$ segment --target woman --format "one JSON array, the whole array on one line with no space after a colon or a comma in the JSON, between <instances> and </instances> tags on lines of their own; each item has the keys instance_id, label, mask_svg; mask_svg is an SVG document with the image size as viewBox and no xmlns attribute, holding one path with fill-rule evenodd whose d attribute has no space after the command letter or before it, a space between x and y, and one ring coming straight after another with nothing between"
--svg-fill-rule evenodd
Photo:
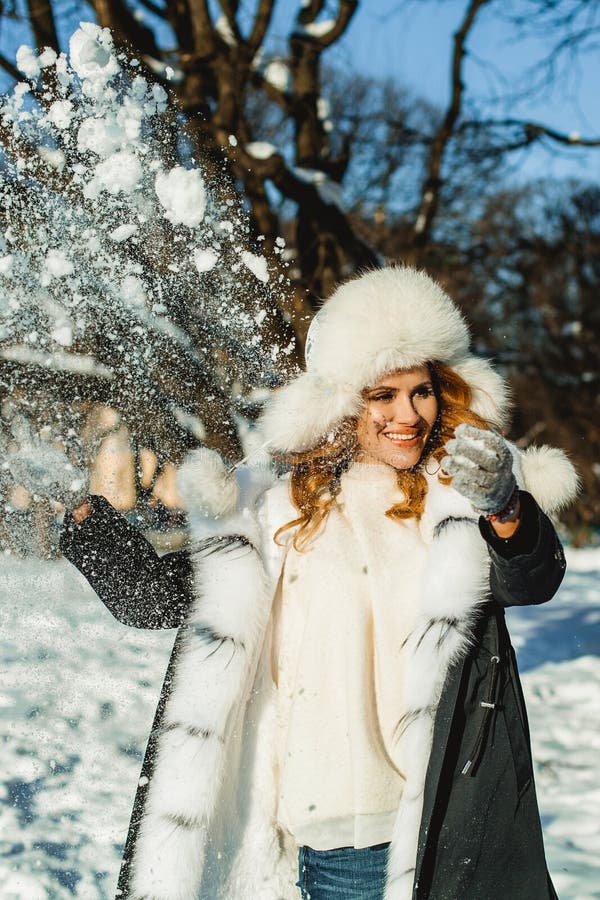
<instances>
[{"instance_id":1,"label":"woman","mask_svg":"<svg viewBox=\"0 0 600 900\"><path fill-rule=\"evenodd\" d=\"M357 898L456 900L543 900L556 896L547 872L533 778L525 709L503 607L547 602L564 577L564 554L545 510L555 510L574 498L577 476L561 452L546 448L521 454L500 438L507 407L506 386L486 361L470 356L467 326L451 299L427 275L408 268L389 268L368 273L339 288L314 319L307 344L307 371L273 395L261 423L273 452L292 472L267 488L264 471L241 470L236 485L215 453L196 450L178 477L196 544L187 552L159 557L102 497L87 498L67 519L60 546L119 620L137 627L179 627L140 778L117 896L129 898L271 900Z\"/></svg>"}]
</instances>

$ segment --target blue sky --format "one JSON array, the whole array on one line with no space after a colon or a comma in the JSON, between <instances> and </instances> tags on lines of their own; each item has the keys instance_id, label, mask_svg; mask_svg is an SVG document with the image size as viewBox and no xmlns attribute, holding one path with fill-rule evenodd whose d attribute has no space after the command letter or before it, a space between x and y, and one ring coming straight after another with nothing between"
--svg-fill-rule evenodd
<instances>
[{"instance_id":1,"label":"blue sky","mask_svg":"<svg viewBox=\"0 0 600 900\"><path fill-rule=\"evenodd\" d=\"M495 15L498 9L522 12L530 7L524 0L497 0L481 11L467 45L474 58L467 63L467 102L476 102L489 118L522 117L544 124L566 133L578 132L585 137L600 137L600 56L592 50L582 54L578 64L564 65L555 84L530 99L501 101L502 95L526 90L529 83L526 70L551 48L557 36L549 34L546 40L529 38ZM329 52L329 60L375 77L390 77L442 107L448 100L453 33L460 23L467 4L464 0L362 0L343 41ZM540 148L514 155L515 177L566 176L600 179L600 149L584 150L554 145L554 153ZM277 18L272 33L285 35L297 8L297 0L279 0Z\"/></svg>"}]
</instances>

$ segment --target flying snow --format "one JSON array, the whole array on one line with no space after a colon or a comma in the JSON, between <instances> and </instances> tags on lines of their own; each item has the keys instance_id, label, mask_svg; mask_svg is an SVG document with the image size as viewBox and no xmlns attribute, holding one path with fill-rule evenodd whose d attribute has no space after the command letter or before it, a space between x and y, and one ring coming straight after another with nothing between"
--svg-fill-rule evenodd
<instances>
[{"instance_id":1,"label":"flying snow","mask_svg":"<svg viewBox=\"0 0 600 900\"><path fill-rule=\"evenodd\" d=\"M166 173L159 173L156 177L155 187L157 196L164 210L165 217L175 225L182 224L192 228L200 224L203 220L206 207L206 189L201 173L195 169L187 169L181 166L177 166Z\"/></svg>"}]
</instances>

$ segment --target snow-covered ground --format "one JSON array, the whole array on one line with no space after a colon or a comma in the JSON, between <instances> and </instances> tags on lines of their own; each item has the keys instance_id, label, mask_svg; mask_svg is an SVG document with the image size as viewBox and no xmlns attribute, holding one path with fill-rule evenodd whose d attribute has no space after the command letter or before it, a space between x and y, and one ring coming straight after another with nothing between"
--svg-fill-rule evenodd
<instances>
[{"instance_id":1,"label":"snow-covered ground","mask_svg":"<svg viewBox=\"0 0 600 900\"><path fill-rule=\"evenodd\" d=\"M47 900L51 898L112 898L142 754L175 633L134 631L113 621L82 577L65 561L19 561L7 558L0 562L0 625L3 642L0 652L0 896L5 900ZM551 872L561 900L591 900L600 894L600 550L569 551L569 572L560 593L550 605L509 612L509 622L520 662L530 712L539 797Z\"/></svg>"}]
</instances>

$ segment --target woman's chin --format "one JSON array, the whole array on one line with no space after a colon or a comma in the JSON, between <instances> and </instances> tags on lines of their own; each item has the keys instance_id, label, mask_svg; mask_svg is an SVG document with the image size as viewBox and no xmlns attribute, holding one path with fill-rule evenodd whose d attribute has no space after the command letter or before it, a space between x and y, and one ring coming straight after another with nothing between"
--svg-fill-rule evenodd
<instances>
[{"instance_id":1,"label":"woman's chin","mask_svg":"<svg viewBox=\"0 0 600 900\"><path fill-rule=\"evenodd\" d=\"M390 451L377 453L372 452L363 455L363 458L359 457L358 461L366 463L385 464L398 470L406 470L411 469L419 463L420 459L420 453L416 452L410 452L399 450L394 450Z\"/></svg>"},{"instance_id":2,"label":"woman's chin","mask_svg":"<svg viewBox=\"0 0 600 900\"><path fill-rule=\"evenodd\" d=\"M382 461L399 470L405 470L410 469L417 465L420 460L422 448L419 442L419 446L409 448L395 447L385 450L382 454Z\"/></svg>"}]
</instances>

